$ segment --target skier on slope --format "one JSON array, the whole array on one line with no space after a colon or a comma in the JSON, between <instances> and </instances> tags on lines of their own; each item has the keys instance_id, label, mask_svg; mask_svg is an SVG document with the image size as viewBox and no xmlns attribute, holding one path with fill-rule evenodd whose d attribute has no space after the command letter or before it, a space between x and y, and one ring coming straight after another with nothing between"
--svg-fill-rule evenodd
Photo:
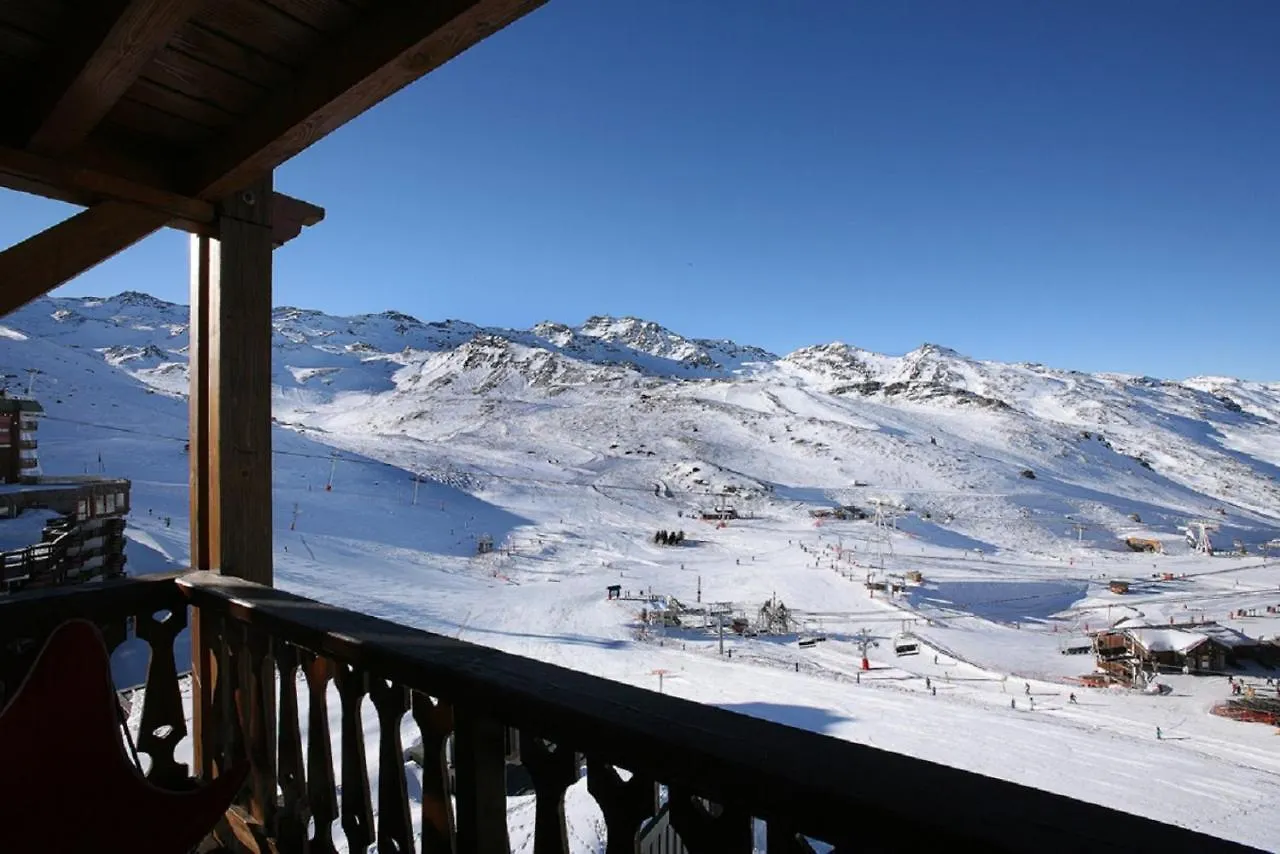
<instances>
[{"instance_id":1,"label":"skier on slope","mask_svg":"<svg viewBox=\"0 0 1280 854\"><path fill-rule=\"evenodd\" d=\"M1077 704L1077 699L1075 693L1069 693L1069 704Z\"/></svg>"}]
</instances>

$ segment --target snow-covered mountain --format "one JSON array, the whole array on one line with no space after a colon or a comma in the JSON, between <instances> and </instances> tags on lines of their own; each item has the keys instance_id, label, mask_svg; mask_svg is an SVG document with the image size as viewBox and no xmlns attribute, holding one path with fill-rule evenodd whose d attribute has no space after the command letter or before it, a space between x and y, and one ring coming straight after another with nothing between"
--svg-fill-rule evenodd
<instances>
[{"instance_id":1,"label":"snow-covered mountain","mask_svg":"<svg viewBox=\"0 0 1280 854\"><path fill-rule=\"evenodd\" d=\"M526 331L486 328L454 320L428 324L396 312L345 318L296 308L275 310L272 569L277 586L336 605L612 679L1154 817L1272 850L1280 773L1270 728L1208 714L1227 695L1222 680L1166 672L1170 694L1080 687L1093 659L1061 654L1120 617L1156 624L1214 621L1257 637L1280 635L1280 564L1268 559L1190 555L1181 528L1194 518L1216 522L1215 545L1256 547L1280 534L1280 385L1209 376L1177 382L973 360L934 344L892 357L833 342L779 356L731 342L690 339L640 319L592 318L579 327L546 322ZM131 292L107 299L42 299L0 321L0 386L36 394L48 413L39 430L40 456L50 473L106 472L133 480L127 566L136 575L189 566L186 309ZM755 619L765 601L784 601L798 622L790 636L719 635L698 618L651 633L644 600L607 598L610 584L658 603L721 603L736 616ZM603 852L605 823L581 780L565 794L573 854ZM890 504L897 532L861 520L815 520L813 504ZM533 850L535 797L508 799L512 850ZM895 595L868 592L864 573L923 574ZM120 687L142 680L146 644L118 657ZM366 704L370 785L381 775L375 714ZM1167 555L1133 554L1119 543L1130 534L1162 539ZM746 518L725 524L689 515L730 501ZM895 642L909 624L921 654L898 657ZM690 535L678 548L654 542L654 531L677 529ZM410 762L403 771L419 817L420 772ZM1236 671L1260 692L1271 670ZM864 632L880 640L863 672ZM792 643L820 633L824 644ZM342 710L332 685L329 710Z\"/></svg>"},{"instance_id":2,"label":"snow-covered mountain","mask_svg":"<svg viewBox=\"0 0 1280 854\"><path fill-rule=\"evenodd\" d=\"M692 339L640 318L592 317L578 327L546 321L526 330L481 327L457 320L427 323L396 311L342 318L288 306L273 312L277 421L329 443L420 471L484 473L496 458L536 479L674 490L696 495L729 487L746 495L851 501L887 500L915 509L923 536L945 541L1051 551L1081 535L1101 543L1134 533L1176 541L1188 518L1207 517L1219 522L1221 540L1257 543L1275 537L1280 510L1280 385L1208 376L1178 381L982 361L930 343L901 356L886 356L837 342L806 347L784 356L729 341ZM157 392L185 393L187 308L128 291L112 298L40 299L3 320L0 366L11 386L27 384L32 369L42 399L93 378L61 374L48 364L49 346L82 351Z\"/></svg>"}]
</instances>

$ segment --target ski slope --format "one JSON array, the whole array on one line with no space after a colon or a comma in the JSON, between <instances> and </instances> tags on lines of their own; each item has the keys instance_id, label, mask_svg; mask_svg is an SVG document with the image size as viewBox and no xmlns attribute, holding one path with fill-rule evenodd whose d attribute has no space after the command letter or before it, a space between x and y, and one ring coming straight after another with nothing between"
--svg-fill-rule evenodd
<instances>
[{"instance_id":1,"label":"ski slope","mask_svg":"<svg viewBox=\"0 0 1280 854\"><path fill-rule=\"evenodd\" d=\"M1232 611L1280 604L1280 565L1257 554L1257 545L1280 534L1272 500L1280 389L1217 378L1177 384L973 362L940 347L892 358L832 345L780 358L733 342L690 342L654 326L597 317L580 328L546 325L518 334L388 315L350 319L278 309L274 457L275 574L278 586L325 602L654 690L661 668L667 693L1112 806L1275 851L1280 769L1271 729L1208 714L1228 693L1225 679L1170 675L1168 696L1082 688L1069 680L1090 670L1090 658L1060 653L1089 627L1139 615L1158 622L1193 612L1257 636L1280 633L1275 615L1230 620ZM106 300L44 300L2 321L0 368L13 388L31 381L48 414L39 434L42 466L50 473L108 472L134 481L128 568L138 574L184 566L188 556L184 313L140 294ZM780 637L719 637L696 618L664 630L640 625L650 592L691 605L719 603L748 618L774 596L793 611L797 632ZM1189 551L1177 526L1202 515L1220 520L1219 541L1245 540L1251 555L1212 558ZM603 851L600 815L580 783L566 799L574 851ZM809 510L837 502L869 507L874 498L898 508L896 529L879 530L869 521L816 523ZM926 581L896 597L867 594L865 575L920 570ZM514 849L532 850L532 801L515 797L508 807ZM748 518L717 527L691 516L728 499ZM1116 548L1130 534L1161 538L1168 555L1138 555ZM924 641L921 655L897 657L891 641L906 628ZM142 649L118 652L117 678L137 676ZM865 629L876 639L865 674L855 636ZM682 547L654 544L657 529L686 531ZM492 535L502 552L478 557L475 541ZM1130 595L1110 594L1105 585L1113 578L1131 581ZM620 584L634 598L606 601L609 584ZM926 810L932 792L900 792ZM838 387L872 382L881 389L839 392ZM366 708L366 732L377 738L376 718ZM827 639L801 649L799 636ZM1245 676L1261 686L1269 671Z\"/></svg>"}]
</instances>

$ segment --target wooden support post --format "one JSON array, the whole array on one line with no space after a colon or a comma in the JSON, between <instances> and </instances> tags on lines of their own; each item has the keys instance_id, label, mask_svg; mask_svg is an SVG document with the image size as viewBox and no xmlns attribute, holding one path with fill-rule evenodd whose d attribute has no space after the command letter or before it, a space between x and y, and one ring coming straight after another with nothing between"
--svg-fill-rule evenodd
<instances>
[{"instance_id":1,"label":"wooden support post","mask_svg":"<svg viewBox=\"0 0 1280 854\"><path fill-rule=\"evenodd\" d=\"M210 294L210 337L214 344L210 366L210 425L217 432L218 530L219 548L213 559L220 572L269 586L273 583L272 553L271 354L272 269L271 178L233 195L220 205L218 279Z\"/></svg>"},{"instance_id":2,"label":"wooden support post","mask_svg":"<svg viewBox=\"0 0 1280 854\"><path fill-rule=\"evenodd\" d=\"M192 290L190 358L190 432L193 565L267 585L272 585L271 420L271 187L269 179L228 198L218 206L217 238L192 237Z\"/></svg>"},{"instance_id":3,"label":"wooden support post","mask_svg":"<svg viewBox=\"0 0 1280 854\"><path fill-rule=\"evenodd\" d=\"M271 329L272 193L269 178L220 203L215 224L217 237L193 236L191 242L191 315L189 336L191 560L193 568L212 570L267 585L272 585ZM219 643L237 643L237 638L216 638L217 622L204 618L198 609L192 620L192 649L194 681L193 740L196 767L203 775L225 766L216 734L226 725L214 696L243 687L235 684L217 685L218 678L235 679L235 675L217 673ZM262 696L241 709L253 718L246 723L261 741L273 744L275 716L274 697ZM239 648L238 662L256 672L271 660L245 661L252 650Z\"/></svg>"},{"instance_id":4,"label":"wooden support post","mask_svg":"<svg viewBox=\"0 0 1280 854\"><path fill-rule=\"evenodd\" d=\"M209 336L209 295L212 275L213 242L210 238L194 235L190 239L190 283L188 360L189 364L189 437L188 441L191 568L207 572L212 569L212 541L216 536L209 517L211 500L218 490L211 479L210 453L209 392L210 345Z\"/></svg>"}]
</instances>

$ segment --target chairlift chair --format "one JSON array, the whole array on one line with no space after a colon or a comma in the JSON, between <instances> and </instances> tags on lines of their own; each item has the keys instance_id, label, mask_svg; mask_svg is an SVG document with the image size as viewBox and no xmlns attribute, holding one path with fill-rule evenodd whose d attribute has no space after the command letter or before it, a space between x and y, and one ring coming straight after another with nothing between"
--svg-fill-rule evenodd
<instances>
[{"instance_id":1,"label":"chairlift chair","mask_svg":"<svg viewBox=\"0 0 1280 854\"><path fill-rule=\"evenodd\" d=\"M915 636L909 633L900 633L894 637L894 648L895 654L899 656L914 655L919 654L919 641Z\"/></svg>"}]
</instances>

